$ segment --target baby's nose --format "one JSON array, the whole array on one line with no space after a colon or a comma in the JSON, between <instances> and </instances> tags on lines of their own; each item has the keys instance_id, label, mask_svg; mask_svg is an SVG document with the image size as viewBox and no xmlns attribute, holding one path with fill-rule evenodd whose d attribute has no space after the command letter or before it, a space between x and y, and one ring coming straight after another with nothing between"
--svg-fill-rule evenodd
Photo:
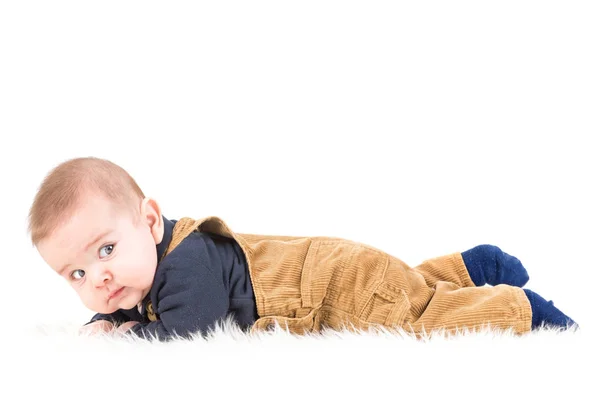
<instances>
[{"instance_id":1,"label":"baby's nose","mask_svg":"<svg viewBox=\"0 0 600 400\"><path fill-rule=\"evenodd\" d=\"M106 285L107 283L111 281L112 277L112 276L108 270L104 268L96 268L92 270L92 274L91 278L92 282L95 287L102 287Z\"/></svg>"}]
</instances>

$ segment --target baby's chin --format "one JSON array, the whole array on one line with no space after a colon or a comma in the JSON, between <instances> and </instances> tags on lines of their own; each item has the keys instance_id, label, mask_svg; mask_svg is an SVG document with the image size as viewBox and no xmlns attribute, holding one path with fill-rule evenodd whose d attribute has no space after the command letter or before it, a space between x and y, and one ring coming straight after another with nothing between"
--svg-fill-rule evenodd
<instances>
[{"instance_id":1,"label":"baby's chin","mask_svg":"<svg viewBox=\"0 0 600 400\"><path fill-rule=\"evenodd\" d=\"M141 300L142 299L137 300L127 299L120 303L118 309L130 310L131 309L137 306Z\"/></svg>"},{"instance_id":2,"label":"baby's chin","mask_svg":"<svg viewBox=\"0 0 600 400\"><path fill-rule=\"evenodd\" d=\"M138 305L143 299L145 291L141 289L137 288L130 287L126 287L123 294L122 298L118 302L118 309L123 309L128 310L138 306Z\"/></svg>"},{"instance_id":3,"label":"baby's chin","mask_svg":"<svg viewBox=\"0 0 600 400\"><path fill-rule=\"evenodd\" d=\"M111 314L119 310L121 308L117 306L105 307L99 306L92 306L86 305L86 308L92 311L93 312L101 314Z\"/></svg>"},{"instance_id":4,"label":"baby's chin","mask_svg":"<svg viewBox=\"0 0 600 400\"><path fill-rule=\"evenodd\" d=\"M126 287L123 287L123 292L111 301L100 303L96 302L93 304L86 304L86 307L92 311L102 314L111 314L119 310L130 310L138 306L138 305L149 290L145 290L138 288Z\"/></svg>"},{"instance_id":5,"label":"baby's chin","mask_svg":"<svg viewBox=\"0 0 600 400\"><path fill-rule=\"evenodd\" d=\"M110 314L115 312L119 310L120 309L126 309L122 303L120 301L119 303L115 302L116 303L108 304L96 304L96 307L94 307L93 311L103 314Z\"/></svg>"}]
</instances>

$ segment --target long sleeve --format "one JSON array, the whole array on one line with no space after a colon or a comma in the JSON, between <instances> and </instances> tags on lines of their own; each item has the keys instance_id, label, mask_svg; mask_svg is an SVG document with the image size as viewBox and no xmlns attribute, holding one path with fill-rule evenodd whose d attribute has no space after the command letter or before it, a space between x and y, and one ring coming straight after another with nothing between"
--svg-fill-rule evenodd
<instances>
[{"instance_id":1,"label":"long sleeve","mask_svg":"<svg viewBox=\"0 0 600 400\"><path fill-rule=\"evenodd\" d=\"M161 265L160 273L155 277L151 297L155 312L158 316L158 321L138 324L130 329L131 333L144 338L156 338L160 340L166 340L174 336L189 337L193 334L200 333L205 333L227 314L229 306L229 296L217 269L212 269L206 252L198 251L178 257L165 265Z\"/></svg>"}]
</instances>

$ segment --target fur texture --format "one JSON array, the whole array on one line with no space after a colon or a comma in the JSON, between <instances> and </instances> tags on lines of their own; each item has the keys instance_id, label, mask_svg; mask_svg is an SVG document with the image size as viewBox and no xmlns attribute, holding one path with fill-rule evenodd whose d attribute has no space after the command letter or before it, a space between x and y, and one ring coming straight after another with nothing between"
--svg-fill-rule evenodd
<instances>
[{"instance_id":1,"label":"fur texture","mask_svg":"<svg viewBox=\"0 0 600 400\"><path fill-rule=\"evenodd\" d=\"M571 362L592 355L595 343L588 334L574 330L563 332L546 329L522 336L487 329L478 333L466 332L450 336L438 332L420 340L406 333L382 329L369 332L333 331L301 336L290 334L278 326L273 331L247 334L229 320L219 326L206 337L165 343L109 335L85 337L77 334L79 326L63 324L34 326L24 334L5 339L3 354L10 354L4 392L14 389L21 395L59 394L62 398L99 398L140 396L154 398L206 398L223 395L227 398L335 398L349 396L356 398L400 398L408 396L458 398L523 398L527 395L580 398L591 389L592 369Z\"/></svg>"}]
</instances>

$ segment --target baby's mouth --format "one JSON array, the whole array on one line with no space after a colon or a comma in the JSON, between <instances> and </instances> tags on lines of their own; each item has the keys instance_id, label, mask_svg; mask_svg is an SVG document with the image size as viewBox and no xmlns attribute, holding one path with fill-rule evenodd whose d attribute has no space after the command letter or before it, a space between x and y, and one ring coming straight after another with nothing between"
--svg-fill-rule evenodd
<instances>
[{"instance_id":1,"label":"baby's mouth","mask_svg":"<svg viewBox=\"0 0 600 400\"><path fill-rule=\"evenodd\" d=\"M116 297L121 294L124 289L124 287L121 287L120 289L110 292L108 296L108 300L110 300Z\"/></svg>"}]
</instances>

